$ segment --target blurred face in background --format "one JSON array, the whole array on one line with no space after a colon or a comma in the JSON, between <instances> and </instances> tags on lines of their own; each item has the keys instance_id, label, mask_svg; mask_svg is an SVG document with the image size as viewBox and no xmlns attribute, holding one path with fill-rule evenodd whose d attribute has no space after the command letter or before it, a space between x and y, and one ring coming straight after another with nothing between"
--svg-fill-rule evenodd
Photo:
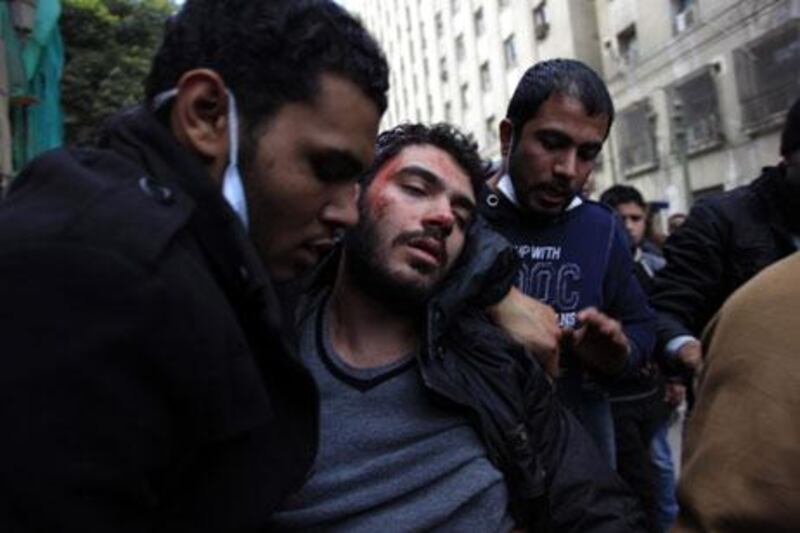
<instances>
[{"instance_id":1,"label":"blurred face in background","mask_svg":"<svg viewBox=\"0 0 800 533\"><path fill-rule=\"evenodd\" d=\"M631 243L634 248L640 246L644 238L646 225L646 209L634 202L628 202L617 205L615 209L617 213L623 221L627 232L631 240Z\"/></svg>"}]
</instances>

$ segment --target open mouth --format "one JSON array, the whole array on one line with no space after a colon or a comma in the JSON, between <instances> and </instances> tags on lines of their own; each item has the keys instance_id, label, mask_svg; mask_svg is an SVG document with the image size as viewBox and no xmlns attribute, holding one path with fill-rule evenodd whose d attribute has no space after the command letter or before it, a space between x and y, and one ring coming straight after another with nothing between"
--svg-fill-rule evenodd
<instances>
[{"instance_id":1,"label":"open mouth","mask_svg":"<svg viewBox=\"0 0 800 533\"><path fill-rule=\"evenodd\" d=\"M427 257L430 262L435 265L438 266L444 263L445 255L444 246L439 240L431 238L417 238L408 242L408 246L422 253L420 255Z\"/></svg>"}]
</instances>

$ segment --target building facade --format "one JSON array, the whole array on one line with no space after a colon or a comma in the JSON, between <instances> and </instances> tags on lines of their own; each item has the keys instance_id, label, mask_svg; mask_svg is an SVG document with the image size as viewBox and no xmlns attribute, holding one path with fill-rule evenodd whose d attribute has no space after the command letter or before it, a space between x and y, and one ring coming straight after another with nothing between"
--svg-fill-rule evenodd
<instances>
[{"instance_id":1,"label":"building facade","mask_svg":"<svg viewBox=\"0 0 800 533\"><path fill-rule=\"evenodd\" d=\"M508 102L520 78L527 68L538 60L554 57L576 57L599 69L602 65L594 0L351 0L347 6L358 15L382 45L391 68L389 106L382 127L390 127L403 122L450 122L471 133L479 144L483 157L499 159L498 124L504 118Z\"/></svg>"},{"instance_id":2,"label":"building facade","mask_svg":"<svg viewBox=\"0 0 800 533\"><path fill-rule=\"evenodd\" d=\"M761 167L778 162L780 129L787 111L800 92L800 0L596 0L597 18L601 39L603 71L617 109L617 119L596 175L598 191L614 183L626 183L640 188L648 199L669 202L668 212L685 211L693 199L708 193L732 188L758 177Z\"/></svg>"},{"instance_id":3,"label":"building facade","mask_svg":"<svg viewBox=\"0 0 800 533\"><path fill-rule=\"evenodd\" d=\"M637 186L648 199L668 206L664 214L686 211L696 197L744 184L757 177L762 166L777 163L780 131L787 109L800 92L800 0L351 0L348 6L358 14L384 47L392 70L389 108L382 126L389 127L405 121L448 121L473 134L486 158L499 158L498 125L521 74L534 62L555 57L578 58L603 73L619 113L594 174L596 192L618 182Z\"/></svg>"}]
</instances>

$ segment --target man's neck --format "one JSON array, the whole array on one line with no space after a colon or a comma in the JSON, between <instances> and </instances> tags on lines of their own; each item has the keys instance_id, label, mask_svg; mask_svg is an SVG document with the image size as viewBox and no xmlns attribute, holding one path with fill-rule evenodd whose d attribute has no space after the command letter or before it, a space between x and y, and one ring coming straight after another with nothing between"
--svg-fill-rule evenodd
<instances>
[{"instance_id":1,"label":"man's neck","mask_svg":"<svg viewBox=\"0 0 800 533\"><path fill-rule=\"evenodd\" d=\"M347 363L357 368L372 368L389 365L403 358L418 346L419 328L417 320L406 313L399 312L388 307L386 303L364 291L347 271L343 263L339 269L329 302L329 334L334 348L339 356Z\"/></svg>"}]
</instances>

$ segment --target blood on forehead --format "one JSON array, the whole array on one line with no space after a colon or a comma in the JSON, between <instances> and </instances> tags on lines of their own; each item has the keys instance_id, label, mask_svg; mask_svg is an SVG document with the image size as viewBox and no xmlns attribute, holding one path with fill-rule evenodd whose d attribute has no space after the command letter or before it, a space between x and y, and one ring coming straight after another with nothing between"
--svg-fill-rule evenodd
<instances>
[{"instance_id":1,"label":"blood on forehead","mask_svg":"<svg viewBox=\"0 0 800 533\"><path fill-rule=\"evenodd\" d=\"M391 182L392 179L401 167L402 161L399 154L387 161L377 172L365 191L365 202L367 207L375 218L381 218L385 212L390 200L385 193L387 187Z\"/></svg>"}]
</instances>

